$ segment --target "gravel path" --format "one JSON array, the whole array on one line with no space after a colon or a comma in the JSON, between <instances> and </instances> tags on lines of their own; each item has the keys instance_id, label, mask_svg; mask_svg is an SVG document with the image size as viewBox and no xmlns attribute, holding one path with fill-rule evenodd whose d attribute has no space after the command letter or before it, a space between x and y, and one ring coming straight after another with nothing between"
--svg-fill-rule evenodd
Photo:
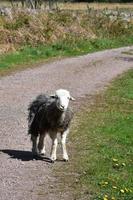
<instances>
[{"instance_id":1,"label":"gravel path","mask_svg":"<svg viewBox=\"0 0 133 200\"><path fill-rule=\"evenodd\" d=\"M22 72L19 72L15 74L1 78L0 83L0 128L0 164L0 200L8 200L6 199L15 200L45 200L62 199L58 193L53 192L53 184L58 181L52 176L53 170L53 165L47 162L40 160L33 160L31 153L31 145L29 137L27 135L27 106L32 99L41 92L46 92L50 93L59 88L65 88L71 91L72 95L78 100L73 105L78 106L86 96L91 95L102 89L115 77L130 68L133 68L133 57L130 55L122 54L121 52L133 49L133 47L128 47L112 50L107 50L102 52L94 53L93 54L60 60L44 65L34 69L28 69ZM47 145L49 148L50 142L47 138Z\"/></svg>"}]
</instances>

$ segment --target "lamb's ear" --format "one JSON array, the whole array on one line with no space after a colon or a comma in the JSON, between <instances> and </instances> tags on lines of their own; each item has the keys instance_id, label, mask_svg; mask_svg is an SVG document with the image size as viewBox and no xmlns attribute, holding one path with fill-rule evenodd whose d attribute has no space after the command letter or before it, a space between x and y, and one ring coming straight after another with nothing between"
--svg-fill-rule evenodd
<instances>
[{"instance_id":1,"label":"lamb's ear","mask_svg":"<svg viewBox=\"0 0 133 200\"><path fill-rule=\"evenodd\" d=\"M75 101L75 97L74 99L71 95L70 97L70 100Z\"/></svg>"},{"instance_id":2,"label":"lamb's ear","mask_svg":"<svg viewBox=\"0 0 133 200\"><path fill-rule=\"evenodd\" d=\"M58 98L56 94L52 94L52 95L49 96L53 98Z\"/></svg>"}]
</instances>

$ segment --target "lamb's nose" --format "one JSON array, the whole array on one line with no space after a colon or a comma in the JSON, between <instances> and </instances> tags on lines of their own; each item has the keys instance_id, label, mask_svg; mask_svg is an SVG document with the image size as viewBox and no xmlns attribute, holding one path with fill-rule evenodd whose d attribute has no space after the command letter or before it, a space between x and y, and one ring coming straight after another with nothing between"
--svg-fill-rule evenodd
<instances>
[{"instance_id":1,"label":"lamb's nose","mask_svg":"<svg viewBox=\"0 0 133 200\"><path fill-rule=\"evenodd\" d=\"M64 107L63 104L62 106L61 104L60 107L63 111Z\"/></svg>"}]
</instances>

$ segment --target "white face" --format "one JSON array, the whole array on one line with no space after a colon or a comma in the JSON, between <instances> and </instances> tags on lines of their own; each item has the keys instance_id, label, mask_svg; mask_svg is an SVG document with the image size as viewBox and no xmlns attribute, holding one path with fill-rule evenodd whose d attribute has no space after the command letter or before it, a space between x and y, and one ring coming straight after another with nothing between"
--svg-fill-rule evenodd
<instances>
[{"instance_id":1,"label":"white face","mask_svg":"<svg viewBox=\"0 0 133 200\"><path fill-rule=\"evenodd\" d=\"M56 90L55 94L58 98L58 100L57 104L58 108L62 111L65 111L67 108L69 104L69 100L71 99L69 91L62 89L58 89L60 90Z\"/></svg>"}]
</instances>

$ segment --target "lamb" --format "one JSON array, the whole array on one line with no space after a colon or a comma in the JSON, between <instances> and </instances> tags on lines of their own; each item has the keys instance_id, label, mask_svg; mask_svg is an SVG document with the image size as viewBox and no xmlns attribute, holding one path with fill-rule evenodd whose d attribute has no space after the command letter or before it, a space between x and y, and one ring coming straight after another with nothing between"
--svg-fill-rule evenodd
<instances>
[{"instance_id":1,"label":"lamb","mask_svg":"<svg viewBox=\"0 0 133 200\"><path fill-rule=\"evenodd\" d=\"M28 132L31 136L32 146L32 151L33 155L41 155L41 156L45 154L45 148L44 141L46 134L50 134L49 135L52 140L52 145L50 158L53 163L56 159L56 154L58 141L57 138L57 133L61 133L61 141L63 153L63 159L64 161L68 161L69 159L66 148L66 138L69 132L69 129L71 121L73 117L73 113L69 106L69 100L75 100L72 96L71 98L69 91L62 89L58 89L60 90L56 90L55 94L50 96L43 94L40 95L30 104L28 109L29 113L28 118L28 125L29 127ZM38 144L37 145L37 140L38 136L39 138Z\"/></svg>"}]
</instances>

